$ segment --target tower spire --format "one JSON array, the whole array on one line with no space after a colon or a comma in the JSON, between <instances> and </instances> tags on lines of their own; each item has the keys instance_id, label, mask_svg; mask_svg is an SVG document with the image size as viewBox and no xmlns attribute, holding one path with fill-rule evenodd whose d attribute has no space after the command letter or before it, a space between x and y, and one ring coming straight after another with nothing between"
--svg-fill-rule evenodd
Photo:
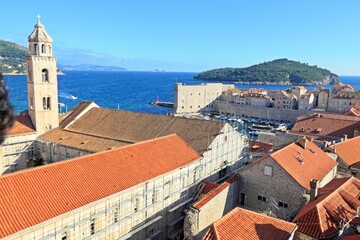
<instances>
[{"instance_id":1,"label":"tower spire","mask_svg":"<svg viewBox=\"0 0 360 240\"><path fill-rule=\"evenodd\" d=\"M40 15L38 13L37 18L37 23L40 24Z\"/></svg>"}]
</instances>

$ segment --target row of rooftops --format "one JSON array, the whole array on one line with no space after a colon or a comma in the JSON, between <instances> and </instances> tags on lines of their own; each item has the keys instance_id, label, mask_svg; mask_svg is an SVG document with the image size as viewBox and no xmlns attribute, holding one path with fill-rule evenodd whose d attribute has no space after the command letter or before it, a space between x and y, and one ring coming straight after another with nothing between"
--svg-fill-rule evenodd
<instances>
[{"instance_id":1,"label":"row of rooftops","mask_svg":"<svg viewBox=\"0 0 360 240\"><path fill-rule=\"evenodd\" d=\"M342 230L341 222L360 225L360 221L356 224L357 219L360 219L358 210L360 206L360 181L353 177L349 178L344 178L334 179L323 187L318 189L318 193L296 216L291 223L254 212L240 208L236 208L212 224L202 240L229 239L286 239L293 234L295 230L317 239L327 239L336 235ZM269 154L240 170L240 173L270 156L291 176L300 184L307 189L311 189L310 183L316 176L319 180L331 169L336 165L335 161L313 143L305 139L302 139L283 148L273 153ZM350 165L356 163L360 163L359 153L360 140L360 136L329 147L331 149L336 149L336 153ZM205 182L202 198L191 207L199 210L234 182L232 177L230 181L226 181L221 184L217 184L210 182ZM303 161L301 164L297 164L298 158L296 157L301 157ZM258 144L258 141L253 141L253 145ZM305 165L311 167L305 169ZM357 239L358 235L352 239Z\"/></svg>"},{"instance_id":2,"label":"row of rooftops","mask_svg":"<svg viewBox=\"0 0 360 240\"><path fill-rule=\"evenodd\" d=\"M0 181L0 239L26 228L45 221L90 203L122 191L156 177L184 166L202 157L177 135L171 135L131 145L116 149L93 154L77 158L1 176Z\"/></svg>"},{"instance_id":3,"label":"row of rooftops","mask_svg":"<svg viewBox=\"0 0 360 240\"><path fill-rule=\"evenodd\" d=\"M260 239L271 239L275 240L288 239L297 231L307 235L316 239L328 239L338 235L342 227L341 223L346 224L360 225L360 218L358 211L360 204L360 181L354 177L346 178L334 179L322 188L318 190L319 192L316 198L305 205L292 221L292 223L238 207L234 209L224 216L212 224L202 239L207 240ZM208 197L214 197L226 188L221 188L222 185L226 186L229 183L224 183L208 193L192 206L194 207L205 200L209 201ZM358 239L359 235L354 235L345 239Z\"/></svg>"}]
</instances>

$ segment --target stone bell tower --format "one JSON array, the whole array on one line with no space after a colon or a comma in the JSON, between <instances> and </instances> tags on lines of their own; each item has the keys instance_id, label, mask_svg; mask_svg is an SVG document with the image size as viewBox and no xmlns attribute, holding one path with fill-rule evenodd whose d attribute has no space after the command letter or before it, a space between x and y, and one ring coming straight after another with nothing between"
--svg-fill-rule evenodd
<instances>
[{"instance_id":1,"label":"stone bell tower","mask_svg":"<svg viewBox=\"0 0 360 240\"><path fill-rule=\"evenodd\" d=\"M58 111L58 97L57 74L56 59L52 54L52 39L40 22L40 16L37 16L37 24L33 27L35 28L28 38L30 54L26 59L27 71L28 104L29 114L38 134L42 134L50 130L59 126Z\"/></svg>"}]
</instances>

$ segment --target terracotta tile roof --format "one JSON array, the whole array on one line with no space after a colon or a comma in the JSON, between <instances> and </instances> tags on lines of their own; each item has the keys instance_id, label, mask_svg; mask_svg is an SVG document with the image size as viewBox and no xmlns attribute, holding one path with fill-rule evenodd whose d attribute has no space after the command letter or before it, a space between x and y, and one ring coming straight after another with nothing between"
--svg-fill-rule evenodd
<instances>
[{"instance_id":1,"label":"terracotta tile roof","mask_svg":"<svg viewBox=\"0 0 360 240\"><path fill-rule=\"evenodd\" d=\"M303 187L310 190L310 180L313 179L321 180L337 165L336 161L331 158L314 143L304 138L297 141L275 152L270 155L287 173Z\"/></svg>"},{"instance_id":2,"label":"terracotta tile roof","mask_svg":"<svg viewBox=\"0 0 360 240\"><path fill-rule=\"evenodd\" d=\"M349 235L342 238L340 239L343 240L359 240L360 238L360 234L357 234L353 235Z\"/></svg>"},{"instance_id":3,"label":"terracotta tile roof","mask_svg":"<svg viewBox=\"0 0 360 240\"><path fill-rule=\"evenodd\" d=\"M296 229L296 224L288 222L251 211L240 208L235 208L230 212L213 224L203 238L203 240L261 240L284 240L289 238Z\"/></svg>"},{"instance_id":4,"label":"terracotta tile roof","mask_svg":"<svg viewBox=\"0 0 360 240\"><path fill-rule=\"evenodd\" d=\"M360 118L358 117L339 115L341 114L332 114L319 113L308 116L300 116L289 133L293 134L312 137L316 140L334 140L343 137L345 133L349 138L354 137L354 131L360 129ZM321 132L319 134L316 130L322 128Z\"/></svg>"},{"instance_id":5,"label":"terracotta tile roof","mask_svg":"<svg viewBox=\"0 0 360 240\"><path fill-rule=\"evenodd\" d=\"M352 225L360 226L360 216L359 218L358 216L354 218L351 222Z\"/></svg>"},{"instance_id":6,"label":"terracotta tile roof","mask_svg":"<svg viewBox=\"0 0 360 240\"><path fill-rule=\"evenodd\" d=\"M290 89L306 90L308 90L303 86L294 86Z\"/></svg>"},{"instance_id":7,"label":"terracotta tile roof","mask_svg":"<svg viewBox=\"0 0 360 240\"><path fill-rule=\"evenodd\" d=\"M330 97L332 99L359 99L360 97L360 92L353 92L345 91L341 91L336 94Z\"/></svg>"},{"instance_id":8,"label":"terracotta tile roof","mask_svg":"<svg viewBox=\"0 0 360 240\"><path fill-rule=\"evenodd\" d=\"M226 182L224 182L214 189L205 195L199 200L192 205L193 208L200 210L203 206L220 193L225 189L230 186L230 183Z\"/></svg>"},{"instance_id":9,"label":"terracotta tile roof","mask_svg":"<svg viewBox=\"0 0 360 240\"><path fill-rule=\"evenodd\" d=\"M354 108L352 108L350 109L343 114L343 115L350 116L354 116L359 117L360 115L360 111Z\"/></svg>"},{"instance_id":10,"label":"terracotta tile roof","mask_svg":"<svg viewBox=\"0 0 360 240\"><path fill-rule=\"evenodd\" d=\"M203 181L204 187L201 194L202 196L205 195L219 186L221 184L216 184L218 183L208 181L204 181L204 183Z\"/></svg>"},{"instance_id":11,"label":"terracotta tile roof","mask_svg":"<svg viewBox=\"0 0 360 240\"><path fill-rule=\"evenodd\" d=\"M360 136L341 142L337 143L334 145L329 146L330 149L336 149L336 155L342 159L344 163L345 163L349 166L354 164L358 162L360 162Z\"/></svg>"},{"instance_id":12,"label":"terracotta tile roof","mask_svg":"<svg viewBox=\"0 0 360 240\"><path fill-rule=\"evenodd\" d=\"M249 152L262 153L268 153L273 151L273 144L271 143L264 143L257 140L250 140L249 142L249 146L248 150Z\"/></svg>"},{"instance_id":13,"label":"terracotta tile roof","mask_svg":"<svg viewBox=\"0 0 360 240\"><path fill-rule=\"evenodd\" d=\"M340 82L334 85L333 84L333 88L341 88L345 85L344 84Z\"/></svg>"},{"instance_id":14,"label":"terracotta tile roof","mask_svg":"<svg viewBox=\"0 0 360 240\"><path fill-rule=\"evenodd\" d=\"M229 186L237 181L240 178L236 175L232 175L234 176L229 177L226 181L220 184L219 184L207 181L203 183L205 184L203 191L202 191L200 200L199 200L192 205L192 207L199 210L206 204L216 196Z\"/></svg>"},{"instance_id":15,"label":"terracotta tile roof","mask_svg":"<svg viewBox=\"0 0 360 240\"><path fill-rule=\"evenodd\" d=\"M128 144L147 140L176 133L190 145L194 149L201 154L206 150L216 136L219 135L226 123L217 121L210 121L175 117L126 111L105 109L103 108L92 108L85 114L67 128L59 131L64 131L64 135L70 134L76 143L84 141L88 136L90 141L90 137L97 138L101 141L108 140L119 142L128 143ZM39 137L40 139L59 143L59 134L55 134L51 131ZM88 148L85 144L84 149ZM110 145L106 147L111 147L114 145Z\"/></svg>"},{"instance_id":16,"label":"terracotta tile roof","mask_svg":"<svg viewBox=\"0 0 360 240\"><path fill-rule=\"evenodd\" d=\"M79 133L75 133L70 131L63 130L59 128L57 128L39 137L41 138L39 139L51 142L55 142L62 145L66 147L78 149L83 151L87 151L93 153L112 149L128 145L134 142L125 142L120 140L104 138Z\"/></svg>"},{"instance_id":17,"label":"terracotta tile roof","mask_svg":"<svg viewBox=\"0 0 360 240\"><path fill-rule=\"evenodd\" d=\"M26 228L50 219L110 195L121 191L178 168L201 157L192 149L177 135L168 136L144 142L109 151L93 154L78 158L1 176L0 181L0 238L4 237Z\"/></svg>"},{"instance_id":18,"label":"terracotta tile roof","mask_svg":"<svg viewBox=\"0 0 360 240\"><path fill-rule=\"evenodd\" d=\"M36 131L34 125L33 125L29 115L27 115L29 114L25 112L15 116L13 126L7 131L6 135L12 135L30 133L35 133Z\"/></svg>"},{"instance_id":19,"label":"terracotta tile roof","mask_svg":"<svg viewBox=\"0 0 360 240\"><path fill-rule=\"evenodd\" d=\"M89 102L83 101L73 108L67 116L63 119L61 121L59 124L60 129L61 128L64 128L78 117L86 108L90 106L93 102Z\"/></svg>"},{"instance_id":20,"label":"terracotta tile roof","mask_svg":"<svg viewBox=\"0 0 360 240\"><path fill-rule=\"evenodd\" d=\"M326 239L338 234L340 227L340 221L347 223L354 219L357 214L357 209L360 205L360 181L353 177L352 178L340 179L334 179L320 191L320 195L314 200L305 205L305 206L294 219L293 222L298 225L298 231L318 239ZM342 184L338 186L341 182Z\"/></svg>"}]
</instances>

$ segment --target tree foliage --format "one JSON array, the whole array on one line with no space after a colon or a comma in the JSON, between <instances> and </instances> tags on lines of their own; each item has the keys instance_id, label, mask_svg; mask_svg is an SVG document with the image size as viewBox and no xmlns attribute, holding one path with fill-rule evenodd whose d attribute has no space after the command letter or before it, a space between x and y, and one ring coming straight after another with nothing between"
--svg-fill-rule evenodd
<instances>
[{"instance_id":1,"label":"tree foliage","mask_svg":"<svg viewBox=\"0 0 360 240\"><path fill-rule=\"evenodd\" d=\"M273 84L277 83L282 84L300 84L305 85L320 84L325 81L338 81L338 76L330 72L329 70L320 68L316 66L311 66L307 64L285 59L279 59L270 61L244 68L223 68L210 70L198 74L193 78L216 81L225 81L249 83Z\"/></svg>"}]
</instances>

